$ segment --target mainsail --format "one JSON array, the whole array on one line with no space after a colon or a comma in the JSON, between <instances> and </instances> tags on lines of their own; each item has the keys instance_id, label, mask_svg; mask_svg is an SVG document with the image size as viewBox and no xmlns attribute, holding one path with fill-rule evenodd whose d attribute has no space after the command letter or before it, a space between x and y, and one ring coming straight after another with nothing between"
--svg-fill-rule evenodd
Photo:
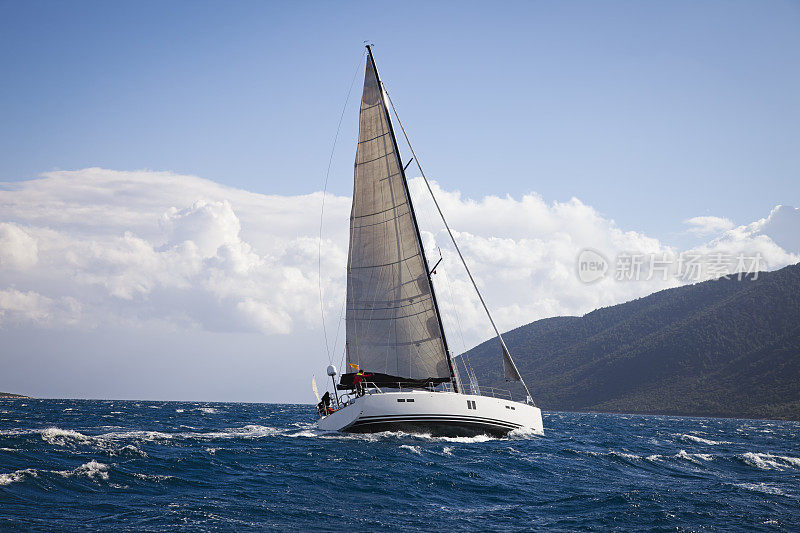
<instances>
[{"instance_id":1,"label":"mainsail","mask_svg":"<svg viewBox=\"0 0 800 533\"><path fill-rule=\"evenodd\" d=\"M347 363L369 372L409 380L440 382L454 379L451 363L410 197L382 89L372 55L369 50L360 111L359 135L355 166L355 181L351 214L347 285L346 322Z\"/></svg>"}]
</instances>

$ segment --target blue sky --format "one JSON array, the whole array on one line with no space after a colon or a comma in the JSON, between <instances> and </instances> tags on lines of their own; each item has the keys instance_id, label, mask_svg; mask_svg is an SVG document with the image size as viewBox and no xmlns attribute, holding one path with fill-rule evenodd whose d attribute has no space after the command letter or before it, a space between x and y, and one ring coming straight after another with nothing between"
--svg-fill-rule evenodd
<instances>
[{"instance_id":1,"label":"blue sky","mask_svg":"<svg viewBox=\"0 0 800 533\"><path fill-rule=\"evenodd\" d=\"M365 39L372 40L379 69L441 202L502 331L549 316L582 314L687 282L677 277L620 283L609 276L590 286L577 278L575 261L582 249L597 249L609 260L620 254L759 254L767 271L800 262L800 208L800 156L800 2L759 2L29 2L0 0L0 367L0 389L40 396L309 402L309 375L325 372L317 279L320 194L336 128L354 73L355 81L332 164L322 257L323 312L331 335L336 331L344 295L347 230ZM459 352L491 336L491 329L443 233L417 179L410 180L429 253L441 245L445 257L435 279L450 344Z\"/></svg>"},{"instance_id":2,"label":"blue sky","mask_svg":"<svg viewBox=\"0 0 800 533\"><path fill-rule=\"evenodd\" d=\"M0 179L27 179L48 170L99 166L120 170L150 169L192 174L256 192L292 194L319 190L343 101L366 39L372 39L383 78L401 112L429 176L471 197L539 192L548 202L578 196L627 228L649 232L667 241L677 239L682 219L710 213L742 224L764 216L775 204L799 204L800 131L800 4L788 2L511 2L502 5L470 2L399 3L169 2L0 2L0 59L4 80L0 87ZM356 117L352 107L345 119L330 186L335 193L350 191Z\"/></svg>"}]
</instances>

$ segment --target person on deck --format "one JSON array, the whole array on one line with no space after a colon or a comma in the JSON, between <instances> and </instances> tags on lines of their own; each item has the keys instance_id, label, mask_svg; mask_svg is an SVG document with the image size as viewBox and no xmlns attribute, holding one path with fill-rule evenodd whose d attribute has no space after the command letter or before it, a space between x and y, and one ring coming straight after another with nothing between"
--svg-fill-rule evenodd
<instances>
[{"instance_id":1,"label":"person on deck","mask_svg":"<svg viewBox=\"0 0 800 533\"><path fill-rule=\"evenodd\" d=\"M364 372L360 368L353 378L353 385L356 391L357 398L364 395Z\"/></svg>"},{"instance_id":2,"label":"person on deck","mask_svg":"<svg viewBox=\"0 0 800 533\"><path fill-rule=\"evenodd\" d=\"M317 404L317 408L320 415L327 415L332 413L330 394L327 390L321 399L321 401Z\"/></svg>"}]
</instances>

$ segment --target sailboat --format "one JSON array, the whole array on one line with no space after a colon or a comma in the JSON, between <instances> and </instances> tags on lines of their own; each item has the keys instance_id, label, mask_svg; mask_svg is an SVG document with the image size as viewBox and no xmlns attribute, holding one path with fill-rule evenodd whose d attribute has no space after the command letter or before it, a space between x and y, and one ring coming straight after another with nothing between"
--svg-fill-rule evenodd
<instances>
[{"instance_id":1,"label":"sailboat","mask_svg":"<svg viewBox=\"0 0 800 533\"><path fill-rule=\"evenodd\" d=\"M521 382L526 396L519 402L509 392L478 386L473 372L463 384L448 344L431 276L433 271L428 264L390 113L392 109L424 180L428 183L389 96L379 77L371 46L366 46L367 61L360 109L347 269L346 312L346 360L348 368L336 384L337 369L331 364L327 370L335 388L333 400L327 394L318 405L320 416L317 426L320 430L365 433L396 431L454 437L487 435L502 436L516 430L543 434L541 411L536 406L487 307L429 185L429 191L499 340L498 346L506 380Z\"/></svg>"}]
</instances>

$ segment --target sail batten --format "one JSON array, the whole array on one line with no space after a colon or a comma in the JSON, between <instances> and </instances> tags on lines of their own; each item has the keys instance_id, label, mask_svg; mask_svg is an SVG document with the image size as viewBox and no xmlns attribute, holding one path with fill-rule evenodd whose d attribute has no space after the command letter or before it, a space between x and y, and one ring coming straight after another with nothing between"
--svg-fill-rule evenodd
<instances>
[{"instance_id":1,"label":"sail batten","mask_svg":"<svg viewBox=\"0 0 800 533\"><path fill-rule=\"evenodd\" d=\"M346 321L347 361L366 371L417 380L443 381L453 377L445 339L410 198L379 79L370 53L366 70L359 119L359 136L356 155L353 200L350 221L350 244L348 262Z\"/></svg>"}]
</instances>

